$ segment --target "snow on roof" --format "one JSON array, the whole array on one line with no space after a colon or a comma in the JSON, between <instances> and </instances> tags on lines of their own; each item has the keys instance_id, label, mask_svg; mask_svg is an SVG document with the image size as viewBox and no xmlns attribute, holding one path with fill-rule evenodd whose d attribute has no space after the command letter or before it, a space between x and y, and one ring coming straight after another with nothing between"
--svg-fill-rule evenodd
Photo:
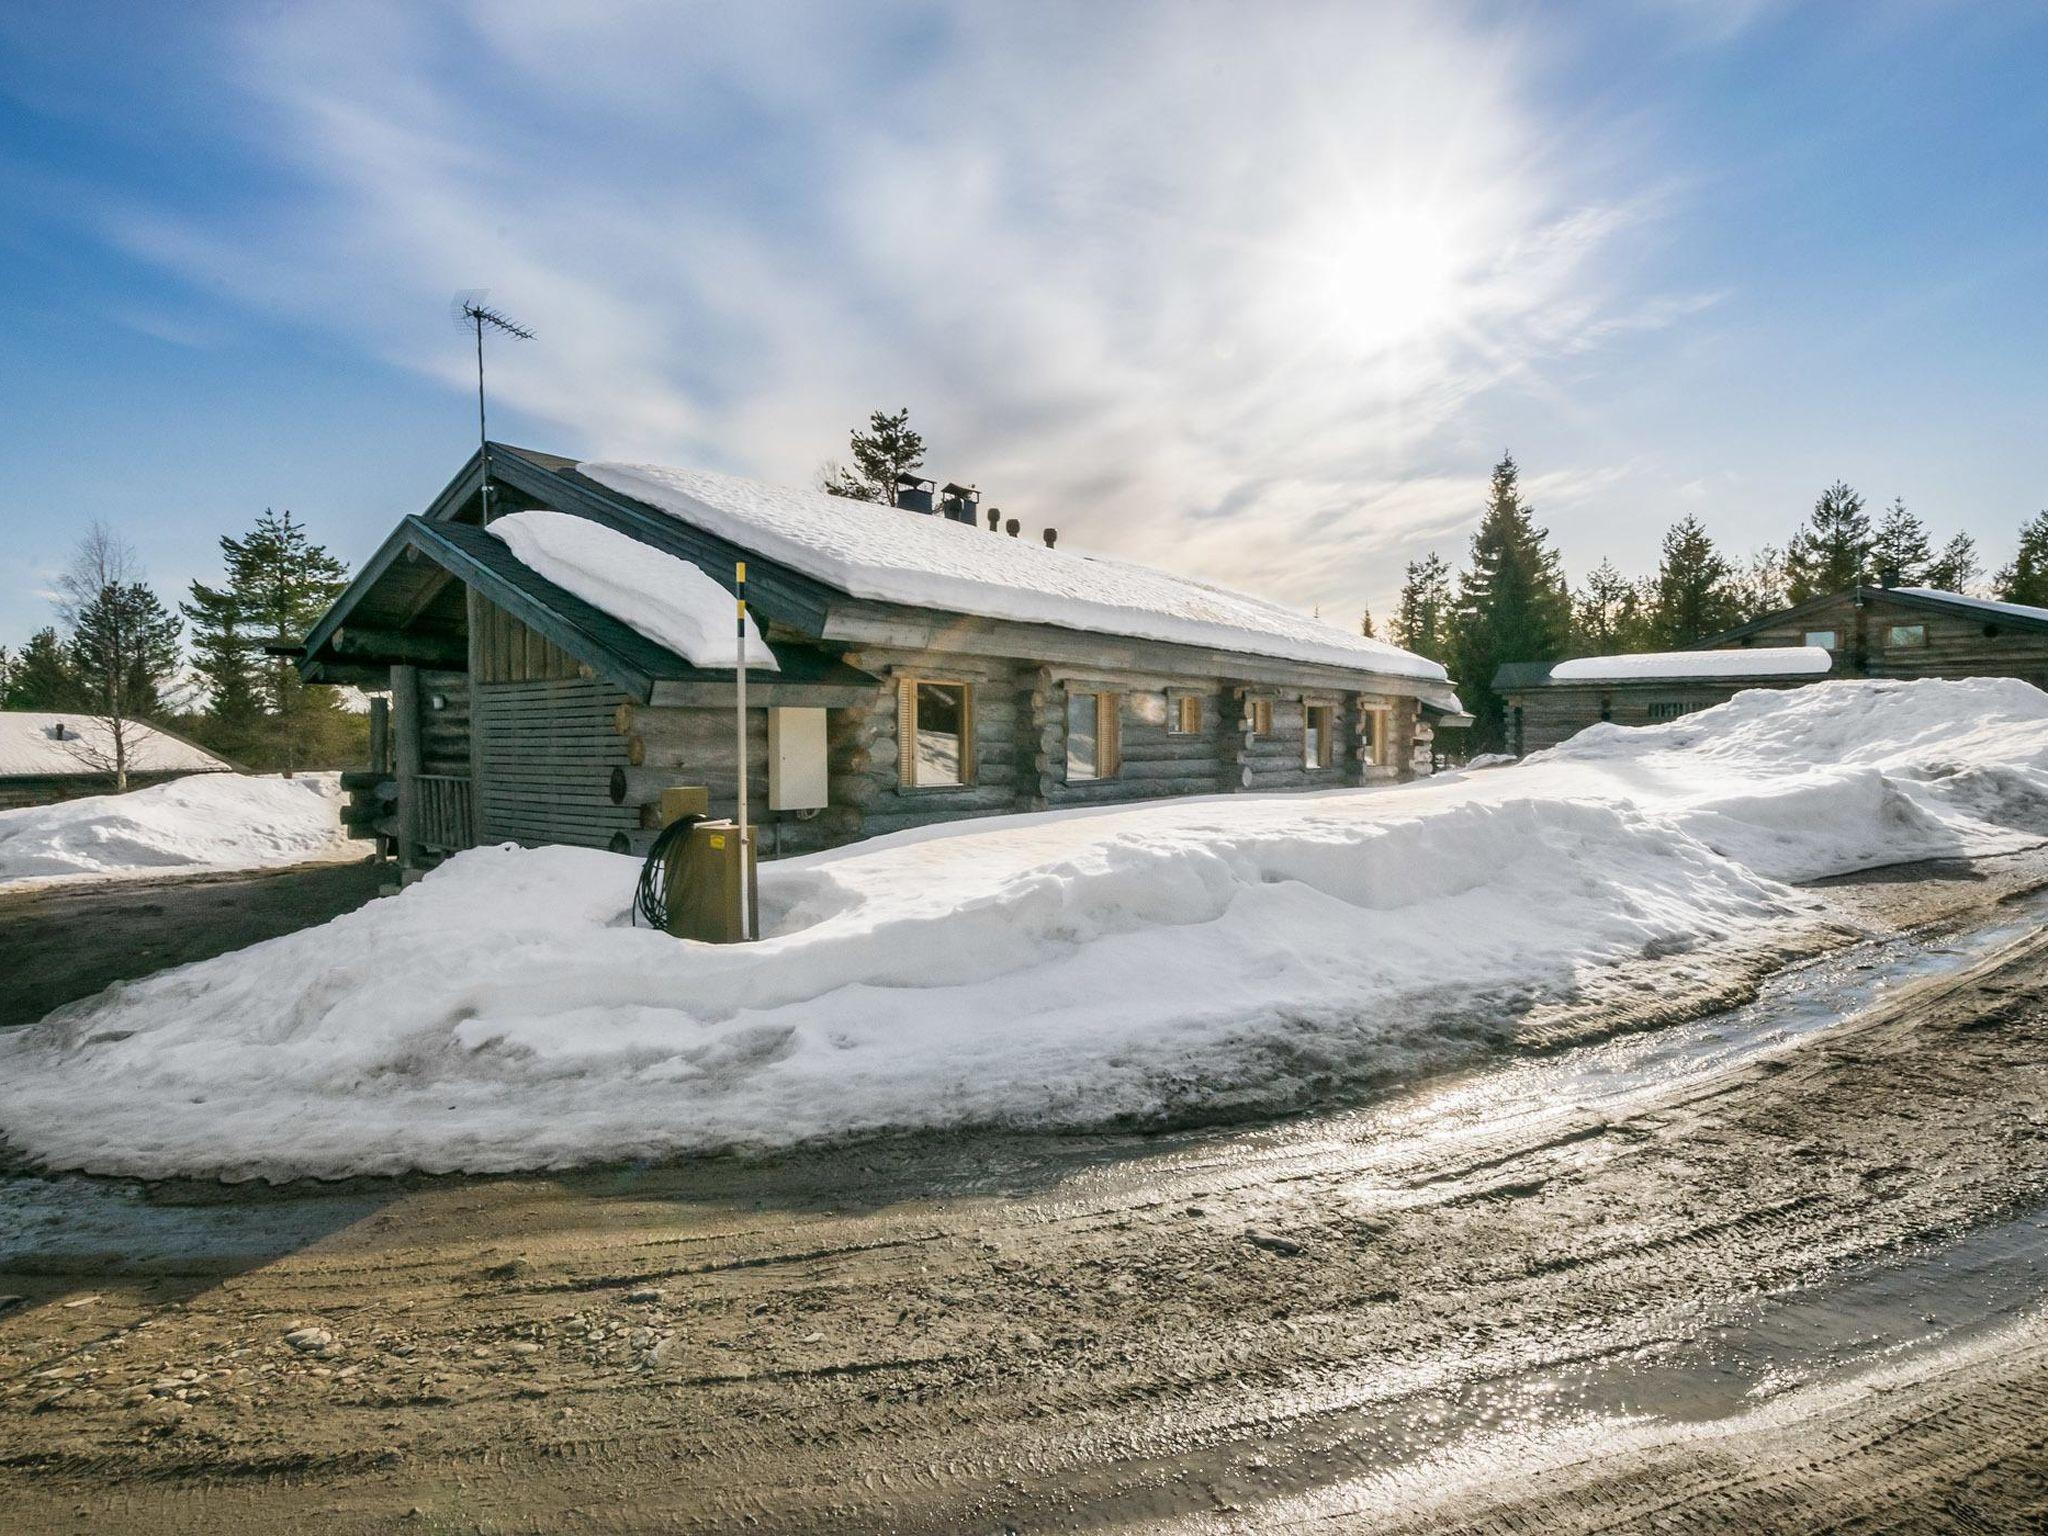
<instances>
[{"instance_id":1,"label":"snow on roof","mask_svg":"<svg viewBox=\"0 0 2048 1536\"><path fill-rule=\"evenodd\" d=\"M88 775L107 772L112 750L108 728L96 717L82 714L26 711L0 711L0 777ZM233 771L231 764L197 746L133 720L123 732L130 773Z\"/></svg>"},{"instance_id":2,"label":"snow on roof","mask_svg":"<svg viewBox=\"0 0 2048 1536\"><path fill-rule=\"evenodd\" d=\"M1939 601L2003 616L2040 622L2048 622L2048 608L1969 596L1937 589L1921 587L1899 587L1892 590L1901 594Z\"/></svg>"},{"instance_id":3,"label":"snow on roof","mask_svg":"<svg viewBox=\"0 0 2048 1536\"><path fill-rule=\"evenodd\" d=\"M1443 683L1448 678L1443 665L1384 642L1354 634L1266 600L1140 565L1046 547L935 516L713 473L648 464L591 461L577 466L581 475L858 598L1258 655Z\"/></svg>"},{"instance_id":4,"label":"snow on roof","mask_svg":"<svg viewBox=\"0 0 2048 1536\"><path fill-rule=\"evenodd\" d=\"M1820 647L1799 646L1632 654L1574 659L1557 664L1550 672L1551 681L1623 681L1669 679L1714 679L1826 674L1833 662L1829 653Z\"/></svg>"},{"instance_id":5,"label":"snow on roof","mask_svg":"<svg viewBox=\"0 0 2048 1536\"><path fill-rule=\"evenodd\" d=\"M537 573L698 667L731 669L735 661L735 597L696 566L587 519L551 511L527 511L499 517L486 530L505 543L514 556ZM750 613L745 620L747 660L751 669L780 670Z\"/></svg>"}]
</instances>

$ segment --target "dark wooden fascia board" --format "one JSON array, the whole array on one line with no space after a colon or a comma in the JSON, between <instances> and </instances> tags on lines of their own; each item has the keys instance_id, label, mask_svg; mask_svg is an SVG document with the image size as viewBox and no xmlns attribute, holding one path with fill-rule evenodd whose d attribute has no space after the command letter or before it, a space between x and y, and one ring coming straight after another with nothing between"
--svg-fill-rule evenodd
<instances>
[{"instance_id":1,"label":"dark wooden fascia board","mask_svg":"<svg viewBox=\"0 0 2048 1536\"><path fill-rule=\"evenodd\" d=\"M471 454L465 464L421 514L427 521L447 521L452 519L468 501L477 495L482 483L482 456L480 451ZM500 460L494 455L493 459L494 469Z\"/></svg>"},{"instance_id":2,"label":"dark wooden fascia board","mask_svg":"<svg viewBox=\"0 0 2048 1536\"><path fill-rule=\"evenodd\" d=\"M319 653L357 605L376 585L408 548L413 547L412 530L413 519L406 519L398 525L357 573L350 583L306 636L301 673L311 680L306 668L317 662Z\"/></svg>"}]
</instances>

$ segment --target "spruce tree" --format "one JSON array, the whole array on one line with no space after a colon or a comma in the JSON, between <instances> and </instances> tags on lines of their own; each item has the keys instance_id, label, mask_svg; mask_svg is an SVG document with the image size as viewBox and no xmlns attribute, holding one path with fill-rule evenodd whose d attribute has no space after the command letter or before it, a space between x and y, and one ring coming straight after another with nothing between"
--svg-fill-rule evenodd
<instances>
[{"instance_id":1,"label":"spruce tree","mask_svg":"<svg viewBox=\"0 0 2048 1536\"><path fill-rule=\"evenodd\" d=\"M1959 532L1951 538L1923 573L1922 584L1935 590L1968 595L1983 573L1973 537L1967 533Z\"/></svg>"},{"instance_id":2,"label":"spruce tree","mask_svg":"<svg viewBox=\"0 0 2048 1536\"><path fill-rule=\"evenodd\" d=\"M1916 587L1926 583L1928 569L1934 557L1927 531L1920 519L1905 506L1902 498L1895 498L1877 526L1871 545L1870 570L1880 583Z\"/></svg>"},{"instance_id":3,"label":"spruce tree","mask_svg":"<svg viewBox=\"0 0 2048 1536\"><path fill-rule=\"evenodd\" d=\"M84 698L67 652L55 628L46 628L33 634L14 661L8 676L4 694L0 694L0 707L12 710L59 712L76 711L83 706Z\"/></svg>"},{"instance_id":4,"label":"spruce tree","mask_svg":"<svg viewBox=\"0 0 2048 1536\"><path fill-rule=\"evenodd\" d=\"M240 758L248 754L263 717L263 704L257 689L258 655L234 591L194 581L191 601L180 604L180 610L191 623L191 646L195 669L207 686L206 722L202 733L207 743Z\"/></svg>"},{"instance_id":5,"label":"spruce tree","mask_svg":"<svg viewBox=\"0 0 2048 1536\"><path fill-rule=\"evenodd\" d=\"M1792 604L1868 583L1872 575L1873 532L1861 497L1845 483L1838 480L1821 494L1808 521L1792 538L1786 552L1787 596Z\"/></svg>"},{"instance_id":6,"label":"spruce tree","mask_svg":"<svg viewBox=\"0 0 2048 1536\"><path fill-rule=\"evenodd\" d=\"M1731 580L1737 608L1737 623L1748 622L1787 606L1788 563L1785 555L1774 546L1764 545L1753 551L1746 565L1735 572Z\"/></svg>"},{"instance_id":7,"label":"spruce tree","mask_svg":"<svg viewBox=\"0 0 2048 1536\"><path fill-rule=\"evenodd\" d=\"M1454 609L1454 599L1449 565L1433 552L1421 560L1408 562L1389 638L1402 648L1445 664L1451 659L1451 625Z\"/></svg>"},{"instance_id":8,"label":"spruce tree","mask_svg":"<svg viewBox=\"0 0 2048 1536\"><path fill-rule=\"evenodd\" d=\"M2043 510L2022 527L2014 561L1999 572L1996 582L1996 595L2002 600L2034 606L2048 607L2048 510Z\"/></svg>"},{"instance_id":9,"label":"spruce tree","mask_svg":"<svg viewBox=\"0 0 2048 1536\"><path fill-rule=\"evenodd\" d=\"M1377 638L1374 620L1369 607L1362 609L1361 620L1361 634L1367 638Z\"/></svg>"},{"instance_id":10,"label":"spruce tree","mask_svg":"<svg viewBox=\"0 0 2048 1536\"><path fill-rule=\"evenodd\" d=\"M228 579L221 590L236 619L239 633L253 651L264 644L290 645L300 641L347 586L347 567L314 541L289 510L279 514L267 508L246 537L220 539ZM306 688L291 658L276 657L257 662L251 654L250 689L267 719L258 733L261 743L253 755L265 765L290 770L326 755L342 726L331 687Z\"/></svg>"},{"instance_id":11,"label":"spruce tree","mask_svg":"<svg viewBox=\"0 0 2048 1536\"><path fill-rule=\"evenodd\" d=\"M1487 507L1472 540L1469 568L1461 575L1453 642L1455 672L1464 701L1473 714L1472 746L1479 751L1499 750L1505 744L1504 701L1491 688L1497 667L1509 661L1552 661L1562 656L1571 634L1571 602L1557 553L1549 547L1547 531L1534 525L1533 510L1521 498L1516 464L1506 455L1492 473Z\"/></svg>"},{"instance_id":12,"label":"spruce tree","mask_svg":"<svg viewBox=\"0 0 2048 1536\"><path fill-rule=\"evenodd\" d=\"M1719 552L1698 518L1688 515L1670 528L1664 537L1658 571L1653 581L1646 626L1649 644L1656 649L1678 649L1737 625L1745 616L1734 568Z\"/></svg>"},{"instance_id":13,"label":"spruce tree","mask_svg":"<svg viewBox=\"0 0 2048 1536\"><path fill-rule=\"evenodd\" d=\"M1601 560L1572 599L1573 627L1572 648L1579 654L1598 656L1612 655L1635 648L1643 636L1642 602L1636 586L1623 575L1610 559Z\"/></svg>"},{"instance_id":14,"label":"spruce tree","mask_svg":"<svg viewBox=\"0 0 2048 1536\"><path fill-rule=\"evenodd\" d=\"M850 436L850 449L854 462L852 470L836 463L827 465L821 474L821 488L831 494L853 499L890 504L895 502L899 476L921 469L926 448L922 436L910 427L907 406L892 414L877 410L871 413L867 431L855 427Z\"/></svg>"}]
</instances>

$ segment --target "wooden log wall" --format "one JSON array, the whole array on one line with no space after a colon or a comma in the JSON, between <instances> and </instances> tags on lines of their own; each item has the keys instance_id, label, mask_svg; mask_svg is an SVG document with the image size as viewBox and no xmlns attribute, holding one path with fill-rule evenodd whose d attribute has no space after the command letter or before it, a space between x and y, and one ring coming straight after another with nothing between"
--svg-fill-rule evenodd
<instances>
[{"instance_id":1,"label":"wooden log wall","mask_svg":"<svg viewBox=\"0 0 2048 1536\"><path fill-rule=\"evenodd\" d=\"M670 784L702 785L708 792L710 817L736 817L740 759L734 710L727 708L653 707L620 701L611 711L610 724L625 772L617 779L624 791L621 804L635 815L634 830L651 831L658 827L659 791ZM767 703L755 707L750 697L746 758L750 823L756 828L759 857L770 858L814 851L848 841L858 830L853 818L830 807L813 815L769 808Z\"/></svg>"},{"instance_id":2,"label":"wooden log wall","mask_svg":"<svg viewBox=\"0 0 2048 1536\"><path fill-rule=\"evenodd\" d=\"M1860 611L1846 594L1801 619L1757 632L1748 643L1753 647L1801 645L1809 631L1833 629L1841 639L1834 676L1944 677L2007 676L2048 688L2048 633L2001 623L1993 611L1965 616L1940 613L1872 596ZM1927 644L1915 647L1892 647L1888 631L1894 624L1923 626Z\"/></svg>"}]
</instances>

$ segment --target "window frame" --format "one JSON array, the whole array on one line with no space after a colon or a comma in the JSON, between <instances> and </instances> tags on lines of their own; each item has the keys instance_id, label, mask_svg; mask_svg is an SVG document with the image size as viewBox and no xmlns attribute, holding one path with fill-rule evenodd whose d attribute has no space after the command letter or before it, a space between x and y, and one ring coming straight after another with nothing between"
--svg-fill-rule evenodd
<instances>
[{"instance_id":1,"label":"window frame","mask_svg":"<svg viewBox=\"0 0 2048 1536\"><path fill-rule=\"evenodd\" d=\"M1838 653L1840 646L1840 629L1824 629L1806 630L1802 632L1802 646L1823 649L1832 654ZM1814 637L1823 635L1828 637L1824 644Z\"/></svg>"},{"instance_id":2,"label":"window frame","mask_svg":"<svg viewBox=\"0 0 2048 1536\"><path fill-rule=\"evenodd\" d=\"M1168 692L1166 732L1171 736L1190 736L1203 734L1203 696L1190 692ZM1183 717L1191 709L1193 717L1192 725Z\"/></svg>"},{"instance_id":3,"label":"window frame","mask_svg":"<svg viewBox=\"0 0 2048 1536\"><path fill-rule=\"evenodd\" d=\"M1254 739L1273 735L1272 712L1272 700L1267 697L1250 697L1244 700L1244 720L1247 736Z\"/></svg>"},{"instance_id":4,"label":"window frame","mask_svg":"<svg viewBox=\"0 0 2048 1536\"><path fill-rule=\"evenodd\" d=\"M1386 705L1362 704L1359 709L1363 751L1361 760L1365 766L1380 768L1392 766L1391 744L1393 708Z\"/></svg>"},{"instance_id":5,"label":"window frame","mask_svg":"<svg viewBox=\"0 0 2048 1536\"><path fill-rule=\"evenodd\" d=\"M1333 704L1303 700L1302 767L1307 772L1323 772L1331 770L1336 766L1335 748L1337 709Z\"/></svg>"},{"instance_id":6,"label":"window frame","mask_svg":"<svg viewBox=\"0 0 2048 1536\"><path fill-rule=\"evenodd\" d=\"M897 702L899 793L941 793L974 787L978 765L974 744L975 728L974 684L966 678L918 673L899 673ZM920 784L917 777L918 688L927 685L961 690L960 769L957 781L943 784Z\"/></svg>"},{"instance_id":7,"label":"window frame","mask_svg":"<svg viewBox=\"0 0 2048 1536\"><path fill-rule=\"evenodd\" d=\"M1928 645L1927 628L1924 622L1887 625L1885 649L1890 650L1925 650ZM1918 637L1902 641L1898 637L1903 633L1910 633Z\"/></svg>"},{"instance_id":8,"label":"window frame","mask_svg":"<svg viewBox=\"0 0 2048 1536\"><path fill-rule=\"evenodd\" d=\"M1068 685L1064 722L1066 730L1064 782L1077 785L1116 780L1120 775L1122 766L1121 733L1122 693L1097 687ZM1088 774L1075 778L1072 732L1072 712L1075 700L1086 697L1094 700L1095 726L1093 760Z\"/></svg>"}]
</instances>

